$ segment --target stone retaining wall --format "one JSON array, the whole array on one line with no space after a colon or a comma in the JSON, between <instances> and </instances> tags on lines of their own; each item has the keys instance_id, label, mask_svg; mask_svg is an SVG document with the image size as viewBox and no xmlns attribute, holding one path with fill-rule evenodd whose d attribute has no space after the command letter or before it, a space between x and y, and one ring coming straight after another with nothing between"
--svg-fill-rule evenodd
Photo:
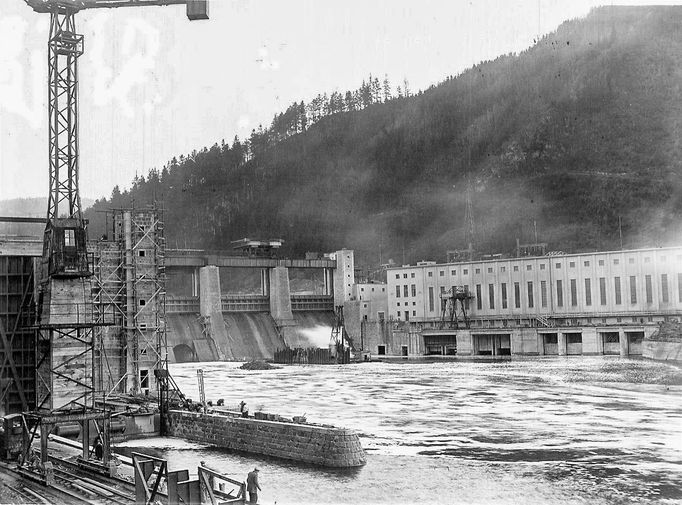
<instances>
[{"instance_id":1,"label":"stone retaining wall","mask_svg":"<svg viewBox=\"0 0 682 505\"><path fill-rule=\"evenodd\" d=\"M221 414L206 414L173 410L168 413L167 422L167 432L169 436L210 444L229 449L264 455L329 467L356 467L365 464L366 458L357 434L348 429L234 417Z\"/></svg>"},{"instance_id":2,"label":"stone retaining wall","mask_svg":"<svg viewBox=\"0 0 682 505\"><path fill-rule=\"evenodd\" d=\"M670 342L660 341L644 340L642 348L642 357L662 361L675 361L682 362L682 342Z\"/></svg>"}]
</instances>

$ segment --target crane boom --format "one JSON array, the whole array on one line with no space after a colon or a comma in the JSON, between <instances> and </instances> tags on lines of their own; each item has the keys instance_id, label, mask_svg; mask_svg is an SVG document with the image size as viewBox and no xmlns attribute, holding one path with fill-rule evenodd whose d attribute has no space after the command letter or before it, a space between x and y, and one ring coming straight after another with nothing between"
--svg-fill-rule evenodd
<instances>
[{"instance_id":1,"label":"crane boom","mask_svg":"<svg viewBox=\"0 0 682 505\"><path fill-rule=\"evenodd\" d=\"M63 9L67 9L72 12L76 12L87 9L104 8L131 7L185 5L187 8L187 17L191 20L208 19L208 0L24 0L34 11L42 13L49 13L54 11L55 7Z\"/></svg>"}]
</instances>

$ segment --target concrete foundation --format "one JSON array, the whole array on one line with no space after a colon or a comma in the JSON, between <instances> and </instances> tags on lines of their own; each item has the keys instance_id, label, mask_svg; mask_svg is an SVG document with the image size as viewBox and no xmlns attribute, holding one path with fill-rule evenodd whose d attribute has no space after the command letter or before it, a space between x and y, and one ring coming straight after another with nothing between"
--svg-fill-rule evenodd
<instances>
[{"instance_id":1,"label":"concrete foundation","mask_svg":"<svg viewBox=\"0 0 682 505\"><path fill-rule=\"evenodd\" d=\"M617 355L624 357L643 355L647 352L655 354L651 345L643 346L643 339L654 332L654 327L633 325L616 327L580 326L561 328L545 327L472 329L446 330L456 336L456 356L508 355L533 356ZM409 345L409 355L428 355L424 342L444 332L435 328L419 329L418 325L390 322L384 325L386 330L382 333L375 330L377 326L373 321L363 325L366 347L374 356L384 354L390 356L400 356L404 354L404 346ZM660 353L664 355L675 355L674 346L662 346Z\"/></svg>"},{"instance_id":2,"label":"concrete foundation","mask_svg":"<svg viewBox=\"0 0 682 505\"><path fill-rule=\"evenodd\" d=\"M183 411L169 411L167 419L167 430L168 435L193 441L211 444L223 448L308 463L320 466L346 468L364 465L367 460L358 437L353 431L347 429L243 418L220 414L206 414Z\"/></svg>"}]
</instances>

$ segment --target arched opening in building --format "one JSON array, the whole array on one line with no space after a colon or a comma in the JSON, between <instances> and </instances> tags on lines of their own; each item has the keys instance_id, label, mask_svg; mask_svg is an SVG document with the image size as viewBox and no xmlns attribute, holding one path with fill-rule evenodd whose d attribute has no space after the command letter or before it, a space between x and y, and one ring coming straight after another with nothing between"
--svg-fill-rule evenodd
<instances>
[{"instance_id":1,"label":"arched opening in building","mask_svg":"<svg viewBox=\"0 0 682 505\"><path fill-rule=\"evenodd\" d=\"M179 344L173 347L173 351L176 363L182 363L191 362L195 361L195 354L192 348L185 344Z\"/></svg>"}]
</instances>

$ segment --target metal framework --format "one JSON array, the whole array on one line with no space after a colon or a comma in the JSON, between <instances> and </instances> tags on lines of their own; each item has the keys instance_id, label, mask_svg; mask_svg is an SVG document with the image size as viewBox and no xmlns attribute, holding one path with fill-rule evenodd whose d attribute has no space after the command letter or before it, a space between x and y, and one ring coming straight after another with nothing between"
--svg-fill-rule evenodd
<instances>
[{"instance_id":1,"label":"metal framework","mask_svg":"<svg viewBox=\"0 0 682 505\"><path fill-rule=\"evenodd\" d=\"M165 243L162 208L155 206L141 209L118 209L111 211L113 227L112 240L101 240L96 244L94 286L93 296L96 322L113 314L114 326L98 329L96 336L96 367L97 383L105 399L114 394L121 393L143 394L147 392L156 393L160 390L156 371L167 367L167 344L165 318L166 305L165 276ZM152 374L157 380L154 385Z\"/></svg>"},{"instance_id":2,"label":"metal framework","mask_svg":"<svg viewBox=\"0 0 682 505\"><path fill-rule=\"evenodd\" d=\"M1 402L0 410L6 415L25 411L35 406L35 379L34 330L29 329L35 317L34 294L34 261L31 257L6 256L0 258L0 345L0 394Z\"/></svg>"},{"instance_id":3,"label":"metal framework","mask_svg":"<svg viewBox=\"0 0 682 505\"><path fill-rule=\"evenodd\" d=\"M467 308L470 300L474 298L466 287L462 286L454 286L441 294L441 320L440 329L459 329L460 325L460 315L465 328L470 328L470 320L467 314ZM458 316L458 304L460 313Z\"/></svg>"},{"instance_id":4,"label":"metal framework","mask_svg":"<svg viewBox=\"0 0 682 505\"><path fill-rule=\"evenodd\" d=\"M339 364L345 364L349 363L350 357L350 350L355 348L354 347L353 343L345 329L345 325L343 311L343 305L336 306L334 326L332 328L330 343L330 352ZM346 347L346 343L348 344L348 348Z\"/></svg>"},{"instance_id":5,"label":"metal framework","mask_svg":"<svg viewBox=\"0 0 682 505\"><path fill-rule=\"evenodd\" d=\"M135 487L135 502L139 504L150 505L158 503L179 503L212 505L243 504L246 500L246 484L207 467L202 463L197 469L197 479L191 479L187 469L170 471L166 460L153 456L132 452Z\"/></svg>"},{"instance_id":6,"label":"metal framework","mask_svg":"<svg viewBox=\"0 0 682 505\"><path fill-rule=\"evenodd\" d=\"M47 217L44 240L43 259L44 264L43 279L53 276L72 276L79 277L89 275L85 227L82 215L80 195L78 187L79 175L78 118L78 59L83 53L83 36L76 33L75 18L76 9L72 8L72 2L58 1L49 4L50 30L48 45L48 106L49 128L49 191Z\"/></svg>"},{"instance_id":7,"label":"metal framework","mask_svg":"<svg viewBox=\"0 0 682 505\"><path fill-rule=\"evenodd\" d=\"M65 201L67 217L78 219L82 224L81 203L78 188L78 170L79 162L78 137L78 59L83 53L83 36L76 33L75 20L76 10L59 3L52 3L50 7L50 33L48 46L49 80L48 106L49 112L49 141L50 187L47 220L53 220L60 217L59 212L60 204Z\"/></svg>"},{"instance_id":8,"label":"metal framework","mask_svg":"<svg viewBox=\"0 0 682 505\"><path fill-rule=\"evenodd\" d=\"M95 369L95 327L101 336L107 307L117 308L116 303L103 303L114 299L119 295L100 288L95 291L99 296L95 315L87 241L86 224L83 219L79 189L78 100L78 59L84 52L83 35L76 33L75 14L81 9L133 6L187 4L187 16L191 19L208 19L207 0L25 0L37 12L51 14L48 48L49 188L47 219L44 234L42 265L35 326L35 404L30 404L19 384L26 434L33 430L33 435L25 438L24 455L31 454L31 442L39 424L41 431L41 461L47 463L47 437L56 418L76 420L82 423L84 458L89 459L87 426L90 419L101 419L107 424L108 414L95 411L96 374ZM165 364L165 290L158 276L148 276L144 269L139 274L138 263L131 260L132 250L144 242L150 233L163 235L159 221L137 227L142 232L134 245L126 242L125 283L126 304L125 321L128 363L132 363L133 390L140 392L156 370ZM0 328L0 339L4 347L3 376L8 360L14 384L21 378L13 358L12 339L16 329L7 337L5 328ZM134 296L145 284L152 289L148 299L157 310L149 311ZM104 444L108 447L108 429L104 429ZM151 364L144 377L141 364ZM151 267L163 265L163 257Z\"/></svg>"}]
</instances>

